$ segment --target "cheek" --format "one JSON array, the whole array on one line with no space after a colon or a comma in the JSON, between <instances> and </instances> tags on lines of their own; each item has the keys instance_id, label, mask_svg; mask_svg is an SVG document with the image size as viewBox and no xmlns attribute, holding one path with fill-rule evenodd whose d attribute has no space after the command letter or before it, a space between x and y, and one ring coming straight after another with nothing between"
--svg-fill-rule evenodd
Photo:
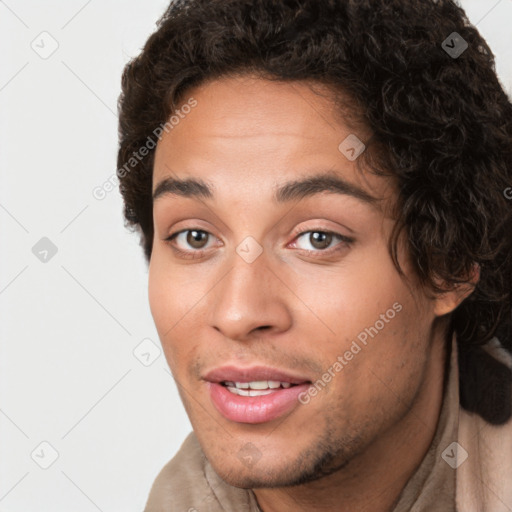
<instances>
[{"instance_id":1,"label":"cheek","mask_svg":"<svg viewBox=\"0 0 512 512\"><path fill-rule=\"evenodd\" d=\"M153 252L149 268L148 285L148 296L151 313L166 357L172 369L172 363L175 359L174 348L172 342L180 326L179 319L183 316L180 312L180 300L177 298L183 298L182 291L170 271L163 263L158 253Z\"/></svg>"},{"instance_id":2,"label":"cheek","mask_svg":"<svg viewBox=\"0 0 512 512\"><path fill-rule=\"evenodd\" d=\"M383 243L373 245L349 258L343 264L329 272L323 267L313 268L296 282L298 289L297 294L308 307L304 314L302 324L303 336L299 336L298 347L306 353L311 350L311 340L318 340L323 352L316 355L322 359L322 366L329 368L337 361L338 356L344 356L342 373L349 377L351 382L357 381L362 395L369 393L369 376L372 371L380 375L385 382L398 378L406 378L405 371L400 368L416 354L420 356L425 349L429 330L428 306L423 294L416 288L409 288L397 271L387 251L387 246ZM336 386L348 386L348 380L338 379Z\"/></svg>"},{"instance_id":3,"label":"cheek","mask_svg":"<svg viewBox=\"0 0 512 512\"><path fill-rule=\"evenodd\" d=\"M315 267L311 266L307 272L301 272L300 278L296 278L294 288L297 292L297 296L303 300L338 338L354 336L361 330L373 324L396 303L408 302L411 295L407 287L398 274L383 244L373 244L362 250L358 250L339 265L327 270L322 266Z\"/></svg>"},{"instance_id":4,"label":"cheek","mask_svg":"<svg viewBox=\"0 0 512 512\"><path fill-rule=\"evenodd\" d=\"M195 331L200 325L195 314L200 301L208 289L208 283L200 278L194 280L193 271L194 265L183 267L170 265L165 255L157 250L153 252L149 267L148 284L148 298L151 312L167 361L174 375L179 368L176 362L191 358L195 349L194 339L197 335Z\"/></svg>"},{"instance_id":5,"label":"cheek","mask_svg":"<svg viewBox=\"0 0 512 512\"><path fill-rule=\"evenodd\" d=\"M160 335L162 334L161 330L163 327L164 312L168 307L168 302L172 300L172 294L168 292L169 289L166 275L161 270L161 265L158 264L158 256L154 251L150 260L148 280L148 296L150 308L154 321Z\"/></svg>"},{"instance_id":6,"label":"cheek","mask_svg":"<svg viewBox=\"0 0 512 512\"><path fill-rule=\"evenodd\" d=\"M188 303L193 300L195 294L199 293L193 280L191 280L187 270L170 264L163 250L159 248L155 248L150 263L148 281L148 295L150 308L155 324L161 335L169 331L178 320L186 311Z\"/></svg>"}]
</instances>

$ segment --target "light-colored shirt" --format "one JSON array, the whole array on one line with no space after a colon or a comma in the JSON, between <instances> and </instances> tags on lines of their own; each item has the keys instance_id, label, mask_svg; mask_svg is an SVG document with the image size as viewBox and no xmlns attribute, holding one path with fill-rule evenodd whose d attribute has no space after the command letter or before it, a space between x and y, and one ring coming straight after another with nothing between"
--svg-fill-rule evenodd
<instances>
[{"instance_id":1,"label":"light-colored shirt","mask_svg":"<svg viewBox=\"0 0 512 512\"><path fill-rule=\"evenodd\" d=\"M456 337L452 338L443 390L443 401L435 433L430 447L397 499L392 512L512 512L512 420L501 426L493 426L474 413L470 413L461 408L459 402L459 379ZM223 481L217 474L205 456L195 435L192 431L184 441L178 452L161 470L152 487L144 512L261 512L253 491L234 487ZM512 357L497 343L490 345L488 352L510 368L512 364Z\"/></svg>"}]
</instances>

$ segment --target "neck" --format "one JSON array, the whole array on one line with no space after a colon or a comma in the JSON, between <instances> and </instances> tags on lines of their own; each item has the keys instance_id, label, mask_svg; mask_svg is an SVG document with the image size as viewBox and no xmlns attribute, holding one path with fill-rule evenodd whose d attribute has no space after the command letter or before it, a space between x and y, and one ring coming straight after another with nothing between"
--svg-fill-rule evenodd
<instances>
[{"instance_id":1,"label":"neck","mask_svg":"<svg viewBox=\"0 0 512 512\"><path fill-rule=\"evenodd\" d=\"M444 333L438 331L426 369L423 384L413 405L402 419L390 429L384 433L363 452L338 471L326 477L298 486L283 488L262 488L253 490L262 512L306 512L330 510L349 512L356 510L378 512L392 512L403 489L426 455L434 437L442 405L444 374L447 353Z\"/></svg>"}]
</instances>

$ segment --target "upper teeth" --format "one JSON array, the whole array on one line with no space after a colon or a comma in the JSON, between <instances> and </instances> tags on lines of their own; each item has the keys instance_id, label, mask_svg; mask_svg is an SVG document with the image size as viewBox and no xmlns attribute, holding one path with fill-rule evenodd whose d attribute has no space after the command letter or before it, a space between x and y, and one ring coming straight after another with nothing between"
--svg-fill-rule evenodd
<instances>
[{"instance_id":1,"label":"upper teeth","mask_svg":"<svg viewBox=\"0 0 512 512\"><path fill-rule=\"evenodd\" d=\"M233 382L229 381L224 382L224 383L229 391L234 394L241 396L250 396L252 397L266 395L276 392L275 390L281 386L284 388L289 388L292 384L288 382L270 381Z\"/></svg>"},{"instance_id":2,"label":"upper teeth","mask_svg":"<svg viewBox=\"0 0 512 512\"><path fill-rule=\"evenodd\" d=\"M228 381L224 383L228 386L235 387L239 389L246 389L263 390L268 388L273 389L279 388L281 386L284 388L289 388L292 384L288 382L284 382L268 380L269 381L262 381L240 382L236 382Z\"/></svg>"}]
</instances>

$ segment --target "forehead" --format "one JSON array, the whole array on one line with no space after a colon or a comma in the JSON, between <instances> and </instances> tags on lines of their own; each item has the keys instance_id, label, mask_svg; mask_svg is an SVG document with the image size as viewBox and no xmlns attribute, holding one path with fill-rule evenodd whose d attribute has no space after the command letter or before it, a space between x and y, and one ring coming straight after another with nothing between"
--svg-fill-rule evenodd
<instances>
[{"instance_id":1,"label":"forehead","mask_svg":"<svg viewBox=\"0 0 512 512\"><path fill-rule=\"evenodd\" d=\"M218 79L189 90L182 100L182 106L192 97L197 103L195 107L180 115L180 121L169 132L164 134L156 149L153 179L153 192L161 180L172 175L179 178L200 177L208 180L214 188L244 186L246 190L261 191L264 185L276 184L316 172L340 171L346 180L367 190L370 195L381 197L387 185L375 176L364 175L356 170L356 162L349 160L339 147L349 137L356 137L362 141L369 138L369 131L359 127L355 134L352 123L346 124L334 106L332 90L321 84L301 82L282 82L266 80L249 75Z\"/></svg>"},{"instance_id":2,"label":"forehead","mask_svg":"<svg viewBox=\"0 0 512 512\"><path fill-rule=\"evenodd\" d=\"M325 85L314 82L293 81L287 82L262 79L250 74L241 76L225 77L209 81L189 90L182 100L182 106L191 96L197 100L197 105L188 115L179 117L188 119L187 123L182 122L171 131L177 138L184 133L178 132L193 131L197 136L220 135L239 138L264 136L270 133L297 136L311 140L325 137L326 130L337 137L351 133L345 118L340 118L334 106L334 91ZM360 132L361 137L369 134ZM365 128L360 126L357 130L361 131ZM243 126L244 132L239 131Z\"/></svg>"}]
</instances>

